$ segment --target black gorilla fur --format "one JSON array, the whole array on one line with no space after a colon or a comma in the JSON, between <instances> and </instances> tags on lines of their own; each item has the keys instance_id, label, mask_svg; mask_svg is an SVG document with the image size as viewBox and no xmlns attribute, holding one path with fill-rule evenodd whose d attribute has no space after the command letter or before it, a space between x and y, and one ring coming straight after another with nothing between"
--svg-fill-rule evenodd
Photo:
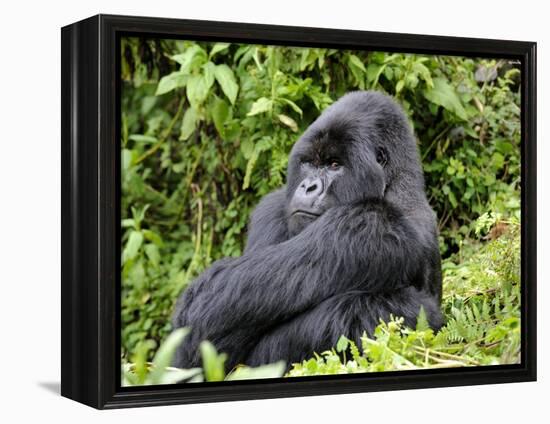
<instances>
[{"instance_id":1,"label":"black gorilla fur","mask_svg":"<svg viewBox=\"0 0 550 424\"><path fill-rule=\"evenodd\" d=\"M353 92L344 96L325 111L305 132L292 149L289 161L287 186L265 196L252 214L246 247L242 257L220 259L196 279L178 300L173 319L174 328L188 326L193 330L177 351L174 366L185 368L200 365L199 342L206 339L228 355L227 370L240 363L253 366L283 360L291 364L333 347L341 334L358 341L363 332L372 333L380 319L388 320L391 314L404 317L406 325L414 326L422 305L432 328L437 329L443 324L440 310L441 278L436 219L425 195L424 181L414 137L403 111L391 98L376 92Z\"/></svg>"}]
</instances>

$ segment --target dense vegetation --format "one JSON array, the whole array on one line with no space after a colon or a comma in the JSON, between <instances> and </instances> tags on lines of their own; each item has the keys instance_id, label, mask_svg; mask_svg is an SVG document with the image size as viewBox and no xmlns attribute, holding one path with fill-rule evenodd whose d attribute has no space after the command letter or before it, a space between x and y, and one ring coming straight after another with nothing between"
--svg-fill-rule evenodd
<instances>
[{"instance_id":1,"label":"dense vegetation","mask_svg":"<svg viewBox=\"0 0 550 424\"><path fill-rule=\"evenodd\" d=\"M393 95L405 108L418 138L430 203L439 216L440 246L444 261L444 309L449 324L437 335L420 325L417 331L403 328L398 320L380 326L373 340L367 339L344 358L339 352L350 346L344 337L333 350L293 368L291 375L338 372L344 369L371 370L515 362L519 354L519 148L520 128L519 69L512 62L464 58L213 43L134 39L122 40L122 247L122 345L124 357L135 363L143 384L148 379L145 365L171 330L169 319L176 297L197 274L219 257L239 255L244 245L248 215L263 195L284 183L287 158L292 144L325 107L349 90L378 89Z\"/></svg>"}]
</instances>

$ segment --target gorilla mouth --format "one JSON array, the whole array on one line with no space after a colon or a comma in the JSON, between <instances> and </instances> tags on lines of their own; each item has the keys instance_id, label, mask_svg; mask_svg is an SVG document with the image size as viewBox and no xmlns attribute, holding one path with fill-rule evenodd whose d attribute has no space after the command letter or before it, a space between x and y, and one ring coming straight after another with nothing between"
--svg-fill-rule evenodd
<instances>
[{"instance_id":1,"label":"gorilla mouth","mask_svg":"<svg viewBox=\"0 0 550 424\"><path fill-rule=\"evenodd\" d=\"M302 210L297 210L293 212L292 212L291 216L302 216L312 218L318 218L321 214L310 211Z\"/></svg>"}]
</instances>

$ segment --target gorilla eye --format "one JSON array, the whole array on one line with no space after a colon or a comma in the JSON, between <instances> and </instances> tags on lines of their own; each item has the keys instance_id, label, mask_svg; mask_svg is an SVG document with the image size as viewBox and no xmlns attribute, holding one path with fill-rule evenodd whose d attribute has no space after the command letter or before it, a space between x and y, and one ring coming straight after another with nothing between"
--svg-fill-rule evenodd
<instances>
[{"instance_id":1,"label":"gorilla eye","mask_svg":"<svg viewBox=\"0 0 550 424\"><path fill-rule=\"evenodd\" d=\"M386 165L387 161L387 153L385 149L384 148L381 148L377 149L376 157L376 161L382 166Z\"/></svg>"},{"instance_id":2,"label":"gorilla eye","mask_svg":"<svg viewBox=\"0 0 550 424\"><path fill-rule=\"evenodd\" d=\"M329 161L329 168L333 170L335 170L339 169L341 165L338 160L335 160L333 159Z\"/></svg>"}]
</instances>

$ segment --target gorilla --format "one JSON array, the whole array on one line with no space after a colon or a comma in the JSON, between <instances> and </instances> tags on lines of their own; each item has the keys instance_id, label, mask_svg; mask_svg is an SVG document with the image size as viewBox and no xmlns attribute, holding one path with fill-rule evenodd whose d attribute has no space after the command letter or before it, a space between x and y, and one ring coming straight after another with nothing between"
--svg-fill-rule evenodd
<instances>
[{"instance_id":1,"label":"gorilla","mask_svg":"<svg viewBox=\"0 0 550 424\"><path fill-rule=\"evenodd\" d=\"M294 145L289 158L286 186L266 195L255 209L249 222L247 243L242 257L219 259L189 286L178 299L173 317L173 327L191 327L190 333L176 352L174 366L188 368L200 365L199 342L206 339L227 355L227 371L240 363L253 366L284 360L289 365L331 348L343 334L358 343L362 333L371 334L381 320L389 320L390 315L403 317L406 325L414 327L422 306L432 329L441 328L441 264L435 215L426 198L423 175L414 137L404 112L391 98L379 92L357 91L345 95L325 110L307 129Z\"/></svg>"}]
</instances>

